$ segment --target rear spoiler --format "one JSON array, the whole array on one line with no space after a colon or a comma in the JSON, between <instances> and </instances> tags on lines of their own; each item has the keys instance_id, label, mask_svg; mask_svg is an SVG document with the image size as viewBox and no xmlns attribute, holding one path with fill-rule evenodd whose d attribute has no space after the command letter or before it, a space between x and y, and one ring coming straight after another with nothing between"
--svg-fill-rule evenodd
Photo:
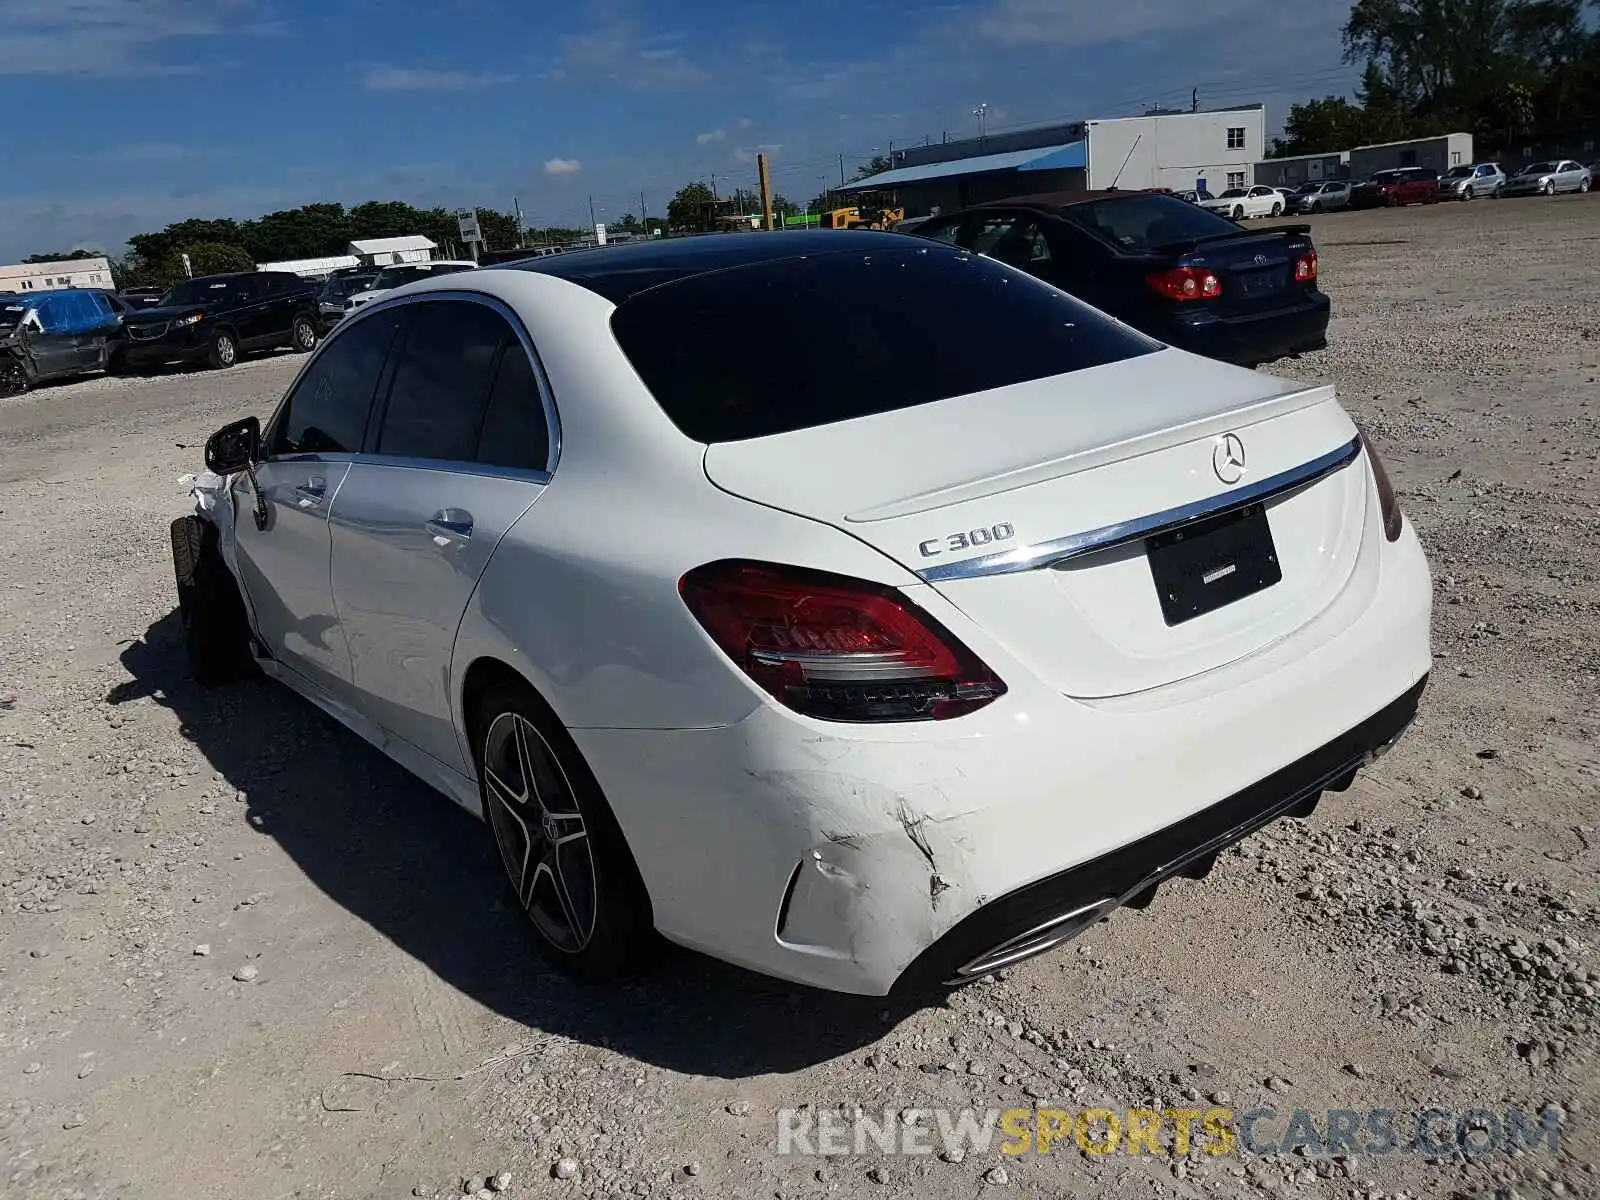
<instances>
[{"instance_id":1,"label":"rear spoiler","mask_svg":"<svg viewBox=\"0 0 1600 1200\"><path fill-rule=\"evenodd\" d=\"M1272 227L1268 229L1248 229L1242 228L1231 232L1194 237L1161 244L1151 249L1162 252L1183 251L1230 240L1276 234L1309 236L1312 230L1310 224L1295 224Z\"/></svg>"}]
</instances>

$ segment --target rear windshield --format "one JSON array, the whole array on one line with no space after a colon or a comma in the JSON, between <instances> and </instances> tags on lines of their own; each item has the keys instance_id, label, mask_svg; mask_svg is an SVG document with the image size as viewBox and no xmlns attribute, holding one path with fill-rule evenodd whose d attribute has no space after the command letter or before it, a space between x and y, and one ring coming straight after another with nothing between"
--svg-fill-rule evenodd
<instances>
[{"instance_id":1,"label":"rear windshield","mask_svg":"<svg viewBox=\"0 0 1600 1200\"><path fill-rule=\"evenodd\" d=\"M1141 251L1197 238L1238 235L1239 226L1212 212L1166 195L1128 195L1075 205L1066 211L1066 217L1122 248Z\"/></svg>"},{"instance_id":2,"label":"rear windshield","mask_svg":"<svg viewBox=\"0 0 1600 1200\"><path fill-rule=\"evenodd\" d=\"M192 279L176 285L163 296L163 306L183 306L221 303L228 297L230 285L233 281L231 277Z\"/></svg>"},{"instance_id":3,"label":"rear windshield","mask_svg":"<svg viewBox=\"0 0 1600 1200\"><path fill-rule=\"evenodd\" d=\"M1552 173L1557 170L1557 164L1553 162L1542 162L1532 164L1524 169L1524 174L1537 174Z\"/></svg>"},{"instance_id":4,"label":"rear windshield","mask_svg":"<svg viewBox=\"0 0 1600 1200\"><path fill-rule=\"evenodd\" d=\"M1048 285L983 257L936 245L914 245L905 249L827 252L710 272L645 290L619 306L611 321L618 343L667 415L687 437L706 443L737 441L833 423L1058 375L1153 352L1161 346Z\"/></svg>"}]
</instances>

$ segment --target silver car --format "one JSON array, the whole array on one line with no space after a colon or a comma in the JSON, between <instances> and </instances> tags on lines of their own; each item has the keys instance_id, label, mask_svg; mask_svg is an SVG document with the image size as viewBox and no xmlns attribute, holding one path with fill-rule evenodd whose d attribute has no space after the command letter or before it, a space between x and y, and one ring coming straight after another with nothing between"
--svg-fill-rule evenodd
<instances>
[{"instance_id":1,"label":"silver car","mask_svg":"<svg viewBox=\"0 0 1600 1200\"><path fill-rule=\"evenodd\" d=\"M1507 177L1499 163L1487 162L1475 164L1465 164L1452 167L1440 180L1441 198L1469 201L1478 198L1500 196L1507 182Z\"/></svg>"},{"instance_id":2,"label":"silver car","mask_svg":"<svg viewBox=\"0 0 1600 1200\"><path fill-rule=\"evenodd\" d=\"M1588 168L1572 160L1545 160L1527 166L1506 181L1502 194L1506 196L1540 194L1548 196L1563 192L1588 192L1591 184L1591 174Z\"/></svg>"},{"instance_id":3,"label":"silver car","mask_svg":"<svg viewBox=\"0 0 1600 1200\"><path fill-rule=\"evenodd\" d=\"M1350 200L1350 185L1348 181L1313 181L1302 184L1291 196L1290 212L1305 214L1347 208Z\"/></svg>"}]
</instances>

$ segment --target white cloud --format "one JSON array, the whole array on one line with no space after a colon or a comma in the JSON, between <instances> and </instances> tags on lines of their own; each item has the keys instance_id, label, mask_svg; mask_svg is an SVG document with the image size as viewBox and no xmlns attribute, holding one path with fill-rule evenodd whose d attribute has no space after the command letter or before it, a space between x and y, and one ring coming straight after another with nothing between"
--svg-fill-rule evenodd
<instances>
[{"instance_id":1,"label":"white cloud","mask_svg":"<svg viewBox=\"0 0 1600 1200\"><path fill-rule=\"evenodd\" d=\"M751 163L755 161L757 154L766 154L770 161L783 147L781 143L764 143L748 148L741 147L734 150L732 156L735 161L741 163Z\"/></svg>"},{"instance_id":2,"label":"white cloud","mask_svg":"<svg viewBox=\"0 0 1600 1200\"><path fill-rule=\"evenodd\" d=\"M366 90L377 92L411 91L456 92L480 90L514 81L516 76L508 74L478 73L459 71L446 71L418 68L403 68L386 67L372 69L366 72L363 83Z\"/></svg>"},{"instance_id":3,"label":"white cloud","mask_svg":"<svg viewBox=\"0 0 1600 1200\"><path fill-rule=\"evenodd\" d=\"M698 134L696 138L696 142L701 145L706 145L721 142L725 140L727 135L725 130L721 128Z\"/></svg>"},{"instance_id":4,"label":"white cloud","mask_svg":"<svg viewBox=\"0 0 1600 1200\"><path fill-rule=\"evenodd\" d=\"M637 90L675 90L701 86L711 79L710 73L688 59L676 45L682 35L673 32L646 34L630 0L592 0L593 25L586 32L562 37L560 68L570 77L601 77L616 85Z\"/></svg>"},{"instance_id":5,"label":"white cloud","mask_svg":"<svg viewBox=\"0 0 1600 1200\"><path fill-rule=\"evenodd\" d=\"M257 0L5 0L0 5L0 75L142 76L198 73L202 68L161 62L156 47L175 39L252 36L276 31L273 26L251 20Z\"/></svg>"},{"instance_id":6,"label":"white cloud","mask_svg":"<svg viewBox=\"0 0 1600 1200\"><path fill-rule=\"evenodd\" d=\"M556 157L545 161L543 168L546 174L554 176L562 176L576 174L582 170L582 165L580 161L575 159L567 159Z\"/></svg>"},{"instance_id":7,"label":"white cloud","mask_svg":"<svg viewBox=\"0 0 1600 1200\"><path fill-rule=\"evenodd\" d=\"M1240 10L1268 7L1259 0L1216 0L1200 5L1188 0L1117 0L1117 4L1087 5L1066 5L1057 0L995 0L975 19L964 13L958 24L969 33L974 30L984 38L1008 46L1088 46L1155 34L1170 34L1178 30L1218 24L1237 15Z\"/></svg>"}]
</instances>

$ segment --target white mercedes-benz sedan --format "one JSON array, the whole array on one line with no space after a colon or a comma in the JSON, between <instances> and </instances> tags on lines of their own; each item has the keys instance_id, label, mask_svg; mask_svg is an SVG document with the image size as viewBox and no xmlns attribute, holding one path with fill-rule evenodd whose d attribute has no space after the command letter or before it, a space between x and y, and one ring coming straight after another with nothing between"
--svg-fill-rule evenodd
<instances>
[{"instance_id":1,"label":"white mercedes-benz sedan","mask_svg":"<svg viewBox=\"0 0 1600 1200\"><path fill-rule=\"evenodd\" d=\"M1280 815L1302 816L1398 738L1414 715L1431 666L1429 568L1375 451L1326 385L1305 386L1168 349L1031 276L976 254L890 234L793 234L679 239L565 255L408 285L351 315L310 358L265 426L250 417L214 434L192 512L172 525L180 607L194 676L207 684L257 670L288 685L461 805L483 815L515 893L548 957L589 978L626 973L664 938L757 971L847 993L899 994L959 983L1059 945L1123 904L1146 905L1165 878L1204 875L1220 851Z\"/></svg>"}]
</instances>

